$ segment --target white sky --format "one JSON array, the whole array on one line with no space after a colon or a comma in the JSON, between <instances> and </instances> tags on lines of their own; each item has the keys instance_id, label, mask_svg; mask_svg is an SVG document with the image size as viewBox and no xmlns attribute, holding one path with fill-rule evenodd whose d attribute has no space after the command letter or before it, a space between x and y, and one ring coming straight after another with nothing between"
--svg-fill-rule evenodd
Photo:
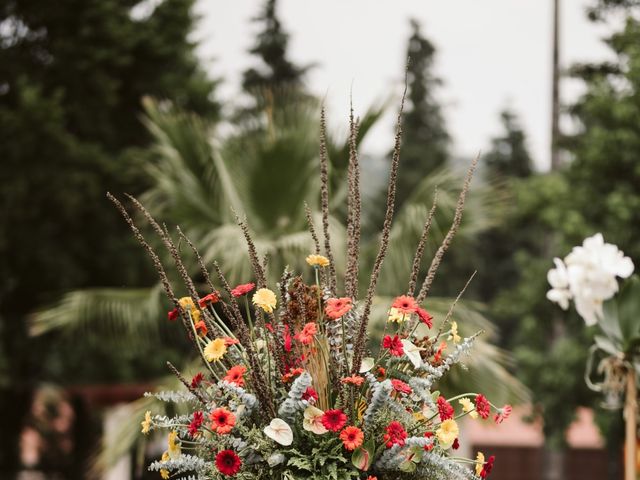
<instances>
[{"instance_id":1,"label":"white sky","mask_svg":"<svg viewBox=\"0 0 640 480\"><path fill-rule=\"evenodd\" d=\"M317 63L307 78L307 86L320 96L325 94L332 128L341 128L348 115L349 92L352 84L356 112L363 113L370 104L390 98L399 99L406 53L406 43L410 32L409 17L421 21L424 33L438 48L435 71L445 82L438 97L445 108L445 118L453 139L453 153L469 156L488 148L490 138L499 132L498 113L506 104L516 110L529 137L529 147L539 168L547 169L549 156L552 0L279 0L278 12L285 29L290 33L289 55L296 64ZM249 20L262 9L262 0L199 0L196 11L203 17L195 36L200 43L199 53L212 75L222 77L224 81L218 97L224 102L239 93L242 72L257 61L246 53L254 41L259 26ZM585 17L585 7L594 0L562 0L561 63L565 68L575 62L606 58L608 51L600 39L608 33L605 27L592 24ZM392 145L396 100L385 118L367 139L364 150L374 154L388 151ZM568 102L580 93L580 84L575 81L563 81L562 100Z\"/></svg>"}]
</instances>

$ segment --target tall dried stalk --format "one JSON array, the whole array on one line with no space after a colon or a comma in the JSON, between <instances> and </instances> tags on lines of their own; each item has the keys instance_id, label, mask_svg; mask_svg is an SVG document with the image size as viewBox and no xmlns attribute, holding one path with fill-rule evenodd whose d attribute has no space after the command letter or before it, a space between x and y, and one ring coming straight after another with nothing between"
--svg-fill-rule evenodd
<instances>
[{"instance_id":1,"label":"tall dried stalk","mask_svg":"<svg viewBox=\"0 0 640 480\"><path fill-rule=\"evenodd\" d=\"M388 249L390 235L395 205L396 185L399 163L402 134L402 118L407 89L407 80L405 75L405 84L397 119L393 153L387 193L387 205L379 251L376 257L371 275L370 282L367 292L363 311L358 328L354 345L354 354L352 366L352 373L358 372L365 350L367 327L373 299L381 267Z\"/></svg>"},{"instance_id":2,"label":"tall dried stalk","mask_svg":"<svg viewBox=\"0 0 640 480\"><path fill-rule=\"evenodd\" d=\"M359 120L354 120L354 114L352 101L351 100L349 130L349 153L348 176L347 217L347 264L345 278L345 292L347 297L356 298L358 293L358 284L359 250L361 230L361 218L360 173L357 149L357 138L359 127Z\"/></svg>"},{"instance_id":3,"label":"tall dried stalk","mask_svg":"<svg viewBox=\"0 0 640 480\"><path fill-rule=\"evenodd\" d=\"M414 295L421 262L426 244L426 242L437 207L437 200L438 192L436 186L432 206L426 219L414 257L411 274L408 287L408 295L413 297Z\"/></svg>"},{"instance_id":4,"label":"tall dried stalk","mask_svg":"<svg viewBox=\"0 0 640 480\"><path fill-rule=\"evenodd\" d=\"M329 261L329 268L328 283L329 289L335 296L337 287L337 280L335 262L331 248L329 225L329 194L328 159L326 144L326 116L324 104L321 109L320 132L320 147L319 151L320 163L321 189L321 199L322 221L324 240L325 253Z\"/></svg>"},{"instance_id":5,"label":"tall dried stalk","mask_svg":"<svg viewBox=\"0 0 640 480\"><path fill-rule=\"evenodd\" d=\"M214 267L223 289L227 294L230 299L231 308L224 302L220 302L224 314L229 320L236 331L240 341L246 352L250 367L250 372L258 400L265 406L272 415L275 415L275 408L262 367L253 346L249 330L244 322L239 306L236 299L231 293L231 289L217 262L214 262Z\"/></svg>"},{"instance_id":6,"label":"tall dried stalk","mask_svg":"<svg viewBox=\"0 0 640 480\"><path fill-rule=\"evenodd\" d=\"M478 154L471 163L466 175L462 190L459 196L456 207L453 222L442 243L439 247L431 263L426 277L423 283L417 298L418 303L423 303L428 294L440 264L445 253L448 249L453 239L459 228L462 218L466 198L480 155Z\"/></svg>"},{"instance_id":7,"label":"tall dried stalk","mask_svg":"<svg viewBox=\"0 0 640 480\"><path fill-rule=\"evenodd\" d=\"M246 242L251 263L254 273L256 277L256 281L258 288L266 288L266 280L263 267L260 263L256 249L247 224L246 219L242 219L234 212L237 224L239 225L243 233Z\"/></svg>"}]
</instances>

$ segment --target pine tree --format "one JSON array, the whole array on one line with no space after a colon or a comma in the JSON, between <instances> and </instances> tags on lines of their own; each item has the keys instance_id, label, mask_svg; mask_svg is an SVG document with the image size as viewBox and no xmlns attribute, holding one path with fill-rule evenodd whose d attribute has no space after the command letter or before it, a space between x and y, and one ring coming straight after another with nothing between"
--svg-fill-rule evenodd
<instances>
[{"instance_id":1,"label":"pine tree","mask_svg":"<svg viewBox=\"0 0 640 480\"><path fill-rule=\"evenodd\" d=\"M407 53L409 60L407 75L408 87L407 104L403 118L403 141L401 150L402 168L398 178L397 209L401 206L419 182L427 175L446 164L449 154L448 150L450 138L445 128L441 107L435 97L435 92L442 82L432 73L436 50L434 45L422 35L420 25L416 20L411 20L412 34L408 41Z\"/></svg>"},{"instance_id":2,"label":"pine tree","mask_svg":"<svg viewBox=\"0 0 640 480\"><path fill-rule=\"evenodd\" d=\"M304 76L309 67L298 67L287 58L287 51L289 36L282 27L276 11L277 4L276 0L267 0L261 15L255 18L254 21L263 24L263 29L258 35L254 46L250 49L250 53L260 58L262 65L250 68L243 73L243 89L260 100L265 96L278 97L295 92L302 92ZM276 101L276 97L271 100Z\"/></svg>"},{"instance_id":3,"label":"pine tree","mask_svg":"<svg viewBox=\"0 0 640 480\"><path fill-rule=\"evenodd\" d=\"M532 161L526 147L525 134L521 127L515 114L506 108L500 115L503 128L504 128L504 134L493 139L491 149L484 157L484 159L489 169L490 175L505 177L514 177L521 178L529 176L532 172Z\"/></svg>"},{"instance_id":4,"label":"pine tree","mask_svg":"<svg viewBox=\"0 0 640 480\"><path fill-rule=\"evenodd\" d=\"M3 0L0 4L3 26L0 36L0 139L2 163L0 170L0 275L3 279L0 286L0 411L0 469L4 478L12 478L19 466L19 435L30 407L32 391L42 378L43 365L53 359L49 354L66 355L52 344L53 339L35 340L28 336L28 314L67 289L151 282L153 277L127 229L105 197L105 191L138 193L146 186L142 166L130 152L144 149L150 138L141 120L143 95L157 96L215 119L220 106L211 98L215 85L198 66L188 35L193 25L192 0L164 0L142 19L131 14L136 1L34 0L27 1Z\"/></svg>"}]
</instances>

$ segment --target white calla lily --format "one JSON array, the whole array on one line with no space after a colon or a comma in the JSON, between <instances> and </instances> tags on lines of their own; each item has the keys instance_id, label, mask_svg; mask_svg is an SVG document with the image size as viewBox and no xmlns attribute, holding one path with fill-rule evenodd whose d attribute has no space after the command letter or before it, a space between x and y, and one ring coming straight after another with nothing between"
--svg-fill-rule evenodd
<instances>
[{"instance_id":1,"label":"white calla lily","mask_svg":"<svg viewBox=\"0 0 640 480\"><path fill-rule=\"evenodd\" d=\"M319 435L326 433L328 431L323 425L321 420L324 412L318 408L314 406L308 406L304 412L303 425L303 429Z\"/></svg>"},{"instance_id":2,"label":"white calla lily","mask_svg":"<svg viewBox=\"0 0 640 480\"><path fill-rule=\"evenodd\" d=\"M370 357L367 357L362 360L361 365L359 371L359 373L365 373L369 371L373 368L375 362L374 358Z\"/></svg>"},{"instance_id":3,"label":"white calla lily","mask_svg":"<svg viewBox=\"0 0 640 480\"><path fill-rule=\"evenodd\" d=\"M293 433L291 427L283 420L279 418L274 418L267 427L264 428L264 433L270 438L281 445L288 446L292 444L293 440Z\"/></svg>"},{"instance_id":4,"label":"white calla lily","mask_svg":"<svg viewBox=\"0 0 640 480\"><path fill-rule=\"evenodd\" d=\"M406 339L401 340L403 347L404 353L409 359L415 368L419 368L423 363L420 352L426 349L415 345L410 341Z\"/></svg>"}]
</instances>

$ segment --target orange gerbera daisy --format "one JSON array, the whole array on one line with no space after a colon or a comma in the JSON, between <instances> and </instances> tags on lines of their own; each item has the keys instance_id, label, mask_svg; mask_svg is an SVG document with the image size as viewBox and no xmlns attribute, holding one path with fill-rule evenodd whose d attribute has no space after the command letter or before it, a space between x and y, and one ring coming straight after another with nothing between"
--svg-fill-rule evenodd
<instances>
[{"instance_id":1,"label":"orange gerbera daisy","mask_svg":"<svg viewBox=\"0 0 640 480\"><path fill-rule=\"evenodd\" d=\"M351 310L353 306L351 298L345 297L340 298L332 298L328 299L326 303L325 312L328 317L332 319L337 319L341 317Z\"/></svg>"},{"instance_id":2,"label":"orange gerbera daisy","mask_svg":"<svg viewBox=\"0 0 640 480\"><path fill-rule=\"evenodd\" d=\"M244 380L243 376L247 369L244 365L236 365L229 369L223 379L227 382L234 384L241 387L244 385Z\"/></svg>"},{"instance_id":3,"label":"orange gerbera daisy","mask_svg":"<svg viewBox=\"0 0 640 480\"><path fill-rule=\"evenodd\" d=\"M308 345L312 343L314 337L317 332L317 326L315 322L306 323L302 330L293 337L304 345Z\"/></svg>"},{"instance_id":4,"label":"orange gerbera daisy","mask_svg":"<svg viewBox=\"0 0 640 480\"><path fill-rule=\"evenodd\" d=\"M351 375L353 376L346 377L340 380L344 384L348 384L358 386L362 385L365 379L361 376L355 375Z\"/></svg>"},{"instance_id":5,"label":"orange gerbera daisy","mask_svg":"<svg viewBox=\"0 0 640 480\"><path fill-rule=\"evenodd\" d=\"M200 320L194 326L195 329L198 335L205 338L208 332L208 329L204 321Z\"/></svg>"},{"instance_id":6,"label":"orange gerbera daisy","mask_svg":"<svg viewBox=\"0 0 640 480\"><path fill-rule=\"evenodd\" d=\"M209 416L212 422L211 429L220 434L226 434L230 432L233 428L235 424L235 415L230 411L223 407L222 408L218 408L211 412Z\"/></svg>"},{"instance_id":7,"label":"orange gerbera daisy","mask_svg":"<svg viewBox=\"0 0 640 480\"><path fill-rule=\"evenodd\" d=\"M402 295L397 297L393 302L392 307L398 310L404 314L408 314L415 313L419 307L417 303L414 298L406 295Z\"/></svg>"},{"instance_id":8,"label":"orange gerbera daisy","mask_svg":"<svg viewBox=\"0 0 640 480\"><path fill-rule=\"evenodd\" d=\"M354 426L347 426L341 433L339 438L343 441L343 444L346 449L351 451L354 450L362 445L364 438L364 433L358 428Z\"/></svg>"}]
</instances>

